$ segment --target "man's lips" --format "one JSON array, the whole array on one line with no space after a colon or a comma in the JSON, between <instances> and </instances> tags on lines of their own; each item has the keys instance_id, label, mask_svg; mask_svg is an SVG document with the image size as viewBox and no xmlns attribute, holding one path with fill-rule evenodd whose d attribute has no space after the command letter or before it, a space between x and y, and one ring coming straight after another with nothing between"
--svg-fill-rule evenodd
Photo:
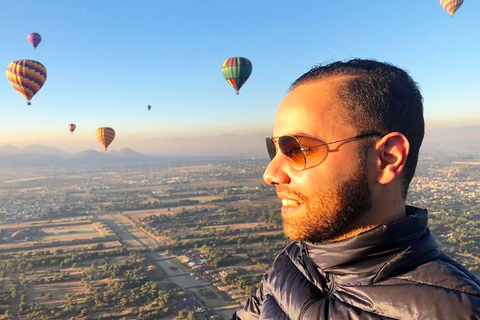
<instances>
[{"instance_id":1,"label":"man's lips","mask_svg":"<svg viewBox=\"0 0 480 320\"><path fill-rule=\"evenodd\" d=\"M296 200L290 199L282 199L282 206L287 207L293 207L301 205L301 202Z\"/></svg>"},{"instance_id":2,"label":"man's lips","mask_svg":"<svg viewBox=\"0 0 480 320\"><path fill-rule=\"evenodd\" d=\"M282 210L284 209L297 207L301 205L303 205L303 201L299 200L300 197L296 195L292 192L287 192L290 190L279 190L277 187L277 195L280 200L281 198L282 204Z\"/></svg>"}]
</instances>

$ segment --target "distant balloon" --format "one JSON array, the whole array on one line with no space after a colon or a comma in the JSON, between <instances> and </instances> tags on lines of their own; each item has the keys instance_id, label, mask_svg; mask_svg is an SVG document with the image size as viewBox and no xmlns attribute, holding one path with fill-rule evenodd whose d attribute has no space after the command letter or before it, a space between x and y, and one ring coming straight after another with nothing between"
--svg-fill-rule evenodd
<instances>
[{"instance_id":1,"label":"distant balloon","mask_svg":"<svg viewBox=\"0 0 480 320\"><path fill-rule=\"evenodd\" d=\"M31 60L19 60L9 63L7 70L7 77L10 83L22 96L28 100L26 105L31 105L30 101L33 97L41 88L46 81L47 73L46 68L39 62Z\"/></svg>"},{"instance_id":2,"label":"distant balloon","mask_svg":"<svg viewBox=\"0 0 480 320\"><path fill-rule=\"evenodd\" d=\"M109 127L101 127L96 130L96 138L104 147L106 151L107 149L107 148L115 138L115 130Z\"/></svg>"},{"instance_id":3,"label":"distant balloon","mask_svg":"<svg viewBox=\"0 0 480 320\"><path fill-rule=\"evenodd\" d=\"M440 0L440 2L443 8L453 17L455 13L460 7L463 4L464 0Z\"/></svg>"},{"instance_id":4,"label":"distant balloon","mask_svg":"<svg viewBox=\"0 0 480 320\"><path fill-rule=\"evenodd\" d=\"M69 125L68 123L68 127L67 125L69 131L73 134L74 130L75 132L76 126L76 125L72 123L70 123Z\"/></svg>"},{"instance_id":5,"label":"distant balloon","mask_svg":"<svg viewBox=\"0 0 480 320\"><path fill-rule=\"evenodd\" d=\"M147 110L150 111L151 109L151 105L147 105Z\"/></svg>"},{"instance_id":6,"label":"distant balloon","mask_svg":"<svg viewBox=\"0 0 480 320\"><path fill-rule=\"evenodd\" d=\"M224 77L227 81L235 90L238 96L240 89L249 77L252 71L252 66L251 62L247 59L242 57L233 57L225 60L222 65L222 73Z\"/></svg>"},{"instance_id":7,"label":"distant balloon","mask_svg":"<svg viewBox=\"0 0 480 320\"><path fill-rule=\"evenodd\" d=\"M28 40L32 46L36 49L36 48L40 43L42 39L41 35L37 33L30 33L27 37Z\"/></svg>"}]
</instances>

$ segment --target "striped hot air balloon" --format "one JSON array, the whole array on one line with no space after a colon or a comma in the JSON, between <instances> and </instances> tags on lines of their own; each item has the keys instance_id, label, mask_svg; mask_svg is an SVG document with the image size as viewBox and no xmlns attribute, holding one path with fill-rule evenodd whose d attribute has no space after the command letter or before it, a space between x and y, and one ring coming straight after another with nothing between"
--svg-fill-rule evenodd
<instances>
[{"instance_id":1,"label":"striped hot air balloon","mask_svg":"<svg viewBox=\"0 0 480 320\"><path fill-rule=\"evenodd\" d=\"M440 3L445 10L453 17L455 13L460 7L463 4L464 0L440 0Z\"/></svg>"},{"instance_id":2,"label":"striped hot air balloon","mask_svg":"<svg viewBox=\"0 0 480 320\"><path fill-rule=\"evenodd\" d=\"M96 130L96 138L104 147L106 151L107 149L107 148L115 138L115 130L109 127L101 127Z\"/></svg>"},{"instance_id":3,"label":"striped hot air balloon","mask_svg":"<svg viewBox=\"0 0 480 320\"><path fill-rule=\"evenodd\" d=\"M10 83L23 97L27 99L27 105L31 105L30 101L33 97L40 89L46 81L47 73L46 68L39 62L31 60L19 60L9 63L7 70L7 77Z\"/></svg>"},{"instance_id":4,"label":"striped hot air balloon","mask_svg":"<svg viewBox=\"0 0 480 320\"><path fill-rule=\"evenodd\" d=\"M75 132L76 126L76 125L72 123L69 123L67 127L69 131L73 134L74 130Z\"/></svg>"},{"instance_id":5,"label":"striped hot air balloon","mask_svg":"<svg viewBox=\"0 0 480 320\"><path fill-rule=\"evenodd\" d=\"M225 60L222 65L222 73L224 77L227 81L235 90L238 96L240 89L249 77L252 71L252 66L251 62L247 59L242 57L233 57Z\"/></svg>"},{"instance_id":6,"label":"striped hot air balloon","mask_svg":"<svg viewBox=\"0 0 480 320\"><path fill-rule=\"evenodd\" d=\"M36 49L37 45L38 46L42 39L41 35L37 33L30 33L27 37L28 40L32 46Z\"/></svg>"}]
</instances>

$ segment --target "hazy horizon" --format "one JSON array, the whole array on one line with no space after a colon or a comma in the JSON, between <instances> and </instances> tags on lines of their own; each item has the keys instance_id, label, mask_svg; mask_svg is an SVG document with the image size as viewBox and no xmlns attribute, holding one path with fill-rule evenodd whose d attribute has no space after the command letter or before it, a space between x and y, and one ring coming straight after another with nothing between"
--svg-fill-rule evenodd
<instances>
[{"instance_id":1,"label":"hazy horizon","mask_svg":"<svg viewBox=\"0 0 480 320\"><path fill-rule=\"evenodd\" d=\"M151 137L140 142L134 139L121 138L111 144L108 151L117 151L126 148L151 156L208 156L229 155L266 156L264 138L271 133L267 131L262 132L248 133L244 132L189 136L184 135L160 137L155 138ZM446 145L454 149L476 148L480 149L480 124L479 126L445 127L437 127L431 128L427 127L422 149L426 151L441 148ZM104 152L103 147L90 141L83 143L78 143L78 139L73 133L72 138L76 143L70 145L68 144L45 142L40 141L14 144L12 143L0 144L0 147L10 145L20 149L34 145L59 149L72 153L76 153L89 150Z\"/></svg>"}]
</instances>

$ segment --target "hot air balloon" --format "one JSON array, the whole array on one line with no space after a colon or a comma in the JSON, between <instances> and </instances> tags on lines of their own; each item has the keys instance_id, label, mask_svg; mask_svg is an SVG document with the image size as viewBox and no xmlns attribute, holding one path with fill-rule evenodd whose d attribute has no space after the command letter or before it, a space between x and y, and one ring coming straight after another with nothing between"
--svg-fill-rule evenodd
<instances>
[{"instance_id":1,"label":"hot air balloon","mask_svg":"<svg viewBox=\"0 0 480 320\"><path fill-rule=\"evenodd\" d=\"M75 132L76 126L76 125L72 123L69 123L67 127L69 131L73 134L74 130Z\"/></svg>"},{"instance_id":2,"label":"hot air balloon","mask_svg":"<svg viewBox=\"0 0 480 320\"><path fill-rule=\"evenodd\" d=\"M222 65L222 73L224 77L227 81L235 90L238 96L240 89L249 77L252 71L252 66L251 62L247 59L242 57L233 57L225 60Z\"/></svg>"},{"instance_id":3,"label":"hot air balloon","mask_svg":"<svg viewBox=\"0 0 480 320\"><path fill-rule=\"evenodd\" d=\"M151 109L151 105L147 105L147 110L150 111Z\"/></svg>"},{"instance_id":4,"label":"hot air balloon","mask_svg":"<svg viewBox=\"0 0 480 320\"><path fill-rule=\"evenodd\" d=\"M107 148L115 138L115 130L109 127L101 127L96 130L96 138L104 147L106 151L107 149Z\"/></svg>"},{"instance_id":5,"label":"hot air balloon","mask_svg":"<svg viewBox=\"0 0 480 320\"><path fill-rule=\"evenodd\" d=\"M7 77L11 85L24 97L28 100L26 105L31 105L30 101L33 97L40 89L46 81L47 72L44 66L39 62L31 60L19 60L9 63L7 70Z\"/></svg>"},{"instance_id":6,"label":"hot air balloon","mask_svg":"<svg viewBox=\"0 0 480 320\"><path fill-rule=\"evenodd\" d=\"M453 17L455 13L460 7L463 4L464 0L440 0L440 2L443 8Z\"/></svg>"},{"instance_id":7,"label":"hot air balloon","mask_svg":"<svg viewBox=\"0 0 480 320\"><path fill-rule=\"evenodd\" d=\"M36 49L36 48L40 43L42 39L41 35L37 33L30 33L27 37L28 40L32 46Z\"/></svg>"}]
</instances>

